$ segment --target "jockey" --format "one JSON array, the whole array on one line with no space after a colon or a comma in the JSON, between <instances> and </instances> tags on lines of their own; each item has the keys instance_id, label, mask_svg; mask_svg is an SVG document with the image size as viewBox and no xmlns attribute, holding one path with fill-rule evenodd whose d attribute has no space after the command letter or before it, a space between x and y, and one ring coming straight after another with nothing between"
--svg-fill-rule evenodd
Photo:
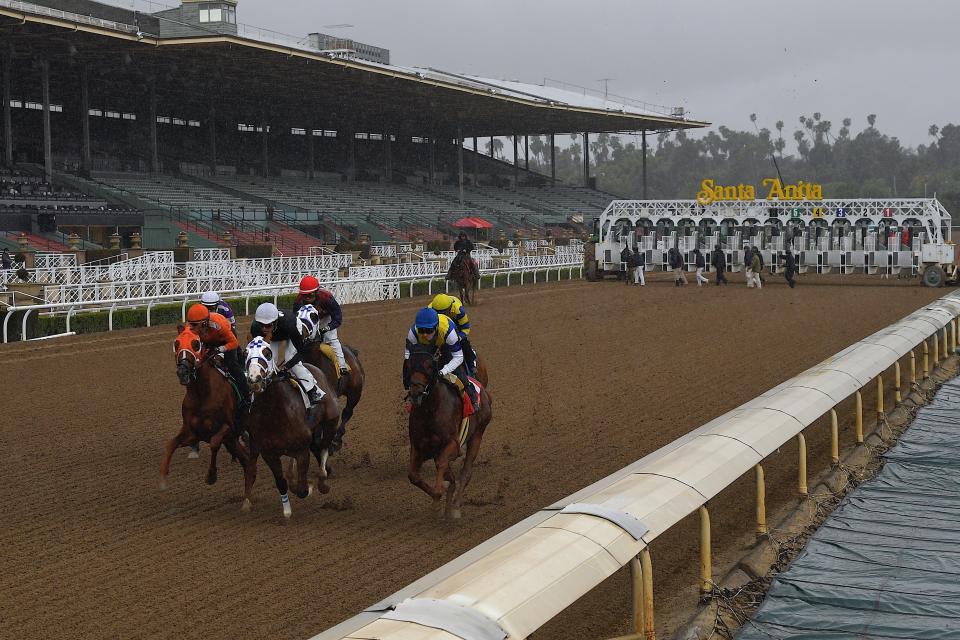
<instances>
[{"instance_id":1,"label":"jockey","mask_svg":"<svg viewBox=\"0 0 960 640\"><path fill-rule=\"evenodd\" d=\"M342 346L338 338L337 329L342 323L342 313L341 308L331 292L321 289L317 278L313 276L306 276L301 281L299 287L299 294L296 299L292 311L292 317L297 317L300 308L308 304L313 306L320 315L318 330L323 342L331 346L336 356L341 379L345 378L349 372L345 359Z\"/></svg>"},{"instance_id":2,"label":"jockey","mask_svg":"<svg viewBox=\"0 0 960 640\"><path fill-rule=\"evenodd\" d=\"M465 308L459 298L446 294L437 294L428 306L433 309L439 314L445 315L452 320L458 333L463 351L468 374L473 376L476 366L476 357L469 340L469 336L471 328L469 318Z\"/></svg>"},{"instance_id":3,"label":"jockey","mask_svg":"<svg viewBox=\"0 0 960 640\"><path fill-rule=\"evenodd\" d=\"M479 407L479 400L475 389L466 378L463 353L459 335L450 319L446 316L440 316L433 308L427 307L418 311L414 324L408 332L404 357L403 380L404 388L409 388L409 373L406 362L410 356L410 349L417 344L431 345L444 356L449 358L440 371L440 375L452 383L451 377L455 377L459 380L475 408Z\"/></svg>"},{"instance_id":4,"label":"jockey","mask_svg":"<svg viewBox=\"0 0 960 640\"><path fill-rule=\"evenodd\" d=\"M262 337L271 344L280 341L288 341L281 370L289 370L291 374L303 387L312 405L319 404L325 395L324 391L318 386L315 379L309 370L303 365L300 353L304 348L304 341L296 325L295 317L285 315L281 312L271 303L265 303L258 306L250 331L252 337ZM277 357L279 361L279 349Z\"/></svg>"},{"instance_id":5,"label":"jockey","mask_svg":"<svg viewBox=\"0 0 960 640\"><path fill-rule=\"evenodd\" d=\"M216 291L208 291L203 293L200 300L202 305L208 309L212 313L218 313L229 321L232 330L235 336L237 336L237 325L235 316L231 308L220 296Z\"/></svg>"},{"instance_id":6,"label":"jockey","mask_svg":"<svg viewBox=\"0 0 960 640\"><path fill-rule=\"evenodd\" d=\"M474 244L468 238L465 232L460 232L453 248L457 252L458 256L463 256L463 259L466 259L469 266L473 272L475 277L479 277L479 270L477 265L472 256L472 252L474 248Z\"/></svg>"},{"instance_id":7,"label":"jockey","mask_svg":"<svg viewBox=\"0 0 960 640\"><path fill-rule=\"evenodd\" d=\"M231 330L229 321L223 316L217 313L211 313L203 304L193 304L187 312L187 320L191 329L200 339L204 347L211 349L221 348L224 355L224 363L235 383L241 396L241 401L238 405L238 409L249 400L249 391L246 376L243 371L243 358L239 352L239 344L235 333Z\"/></svg>"}]
</instances>

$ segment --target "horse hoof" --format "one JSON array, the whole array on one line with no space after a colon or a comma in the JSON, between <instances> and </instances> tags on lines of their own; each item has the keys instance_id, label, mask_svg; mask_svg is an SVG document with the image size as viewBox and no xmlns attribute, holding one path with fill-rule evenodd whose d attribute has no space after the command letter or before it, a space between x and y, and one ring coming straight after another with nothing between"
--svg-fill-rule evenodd
<instances>
[{"instance_id":1,"label":"horse hoof","mask_svg":"<svg viewBox=\"0 0 960 640\"><path fill-rule=\"evenodd\" d=\"M248 499L245 498L241 506L241 511L245 513L249 513L251 511L252 507L252 502Z\"/></svg>"},{"instance_id":2,"label":"horse hoof","mask_svg":"<svg viewBox=\"0 0 960 640\"><path fill-rule=\"evenodd\" d=\"M199 459L200 456L198 450L191 449L187 457L189 459Z\"/></svg>"},{"instance_id":3,"label":"horse hoof","mask_svg":"<svg viewBox=\"0 0 960 640\"><path fill-rule=\"evenodd\" d=\"M292 509L287 505L285 505L283 509L283 517L286 519L290 519L292 516Z\"/></svg>"},{"instance_id":4,"label":"horse hoof","mask_svg":"<svg viewBox=\"0 0 960 640\"><path fill-rule=\"evenodd\" d=\"M460 509L456 508L451 510L450 515L451 519L457 520L461 518L461 513Z\"/></svg>"},{"instance_id":5,"label":"horse hoof","mask_svg":"<svg viewBox=\"0 0 960 640\"><path fill-rule=\"evenodd\" d=\"M217 474L215 473L210 473L206 478L206 482L208 485L212 485L216 483L217 481Z\"/></svg>"},{"instance_id":6,"label":"horse hoof","mask_svg":"<svg viewBox=\"0 0 960 640\"><path fill-rule=\"evenodd\" d=\"M315 488L313 483L312 482L308 484L308 489L307 496L308 498L313 495Z\"/></svg>"},{"instance_id":7,"label":"horse hoof","mask_svg":"<svg viewBox=\"0 0 960 640\"><path fill-rule=\"evenodd\" d=\"M160 483L159 484L159 488L162 492L168 489L168 485L165 479L161 479Z\"/></svg>"},{"instance_id":8,"label":"horse hoof","mask_svg":"<svg viewBox=\"0 0 960 640\"><path fill-rule=\"evenodd\" d=\"M324 483L323 483L319 485L318 489L321 494L328 494L330 491L330 487Z\"/></svg>"}]
</instances>

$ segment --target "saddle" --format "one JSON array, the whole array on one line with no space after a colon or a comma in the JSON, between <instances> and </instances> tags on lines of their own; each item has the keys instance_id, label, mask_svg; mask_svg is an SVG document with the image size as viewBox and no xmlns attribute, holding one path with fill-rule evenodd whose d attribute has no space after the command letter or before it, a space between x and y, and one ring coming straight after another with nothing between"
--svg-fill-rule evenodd
<instances>
[{"instance_id":1,"label":"saddle","mask_svg":"<svg viewBox=\"0 0 960 640\"><path fill-rule=\"evenodd\" d=\"M337 379L341 377L339 369L339 364L334 351L332 347L328 344L320 342L318 346L320 353L325 357L333 364L333 368ZM348 372L352 371L349 364L345 362Z\"/></svg>"}]
</instances>

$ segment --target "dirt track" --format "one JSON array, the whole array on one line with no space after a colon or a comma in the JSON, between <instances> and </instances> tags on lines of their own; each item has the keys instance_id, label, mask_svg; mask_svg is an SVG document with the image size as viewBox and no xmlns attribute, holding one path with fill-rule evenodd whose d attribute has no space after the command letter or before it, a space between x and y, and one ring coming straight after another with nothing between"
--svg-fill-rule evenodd
<instances>
[{"instance_id":1,"label":"dirt track","mask_svg":"<svg viewBox=\"0 0 960 640\"><path fill-rule=\"evenodd\" d=\"M168 492L156 489L162 443L177 430L182 392L173 371L171 326L0 347L2 425L0 435L0 637L104 637L305 638L341 621L529 514L644 455L938 297L944 292L871 280L869 286L771 286L758 293L741 286L677 289L663 282L628 288L621 283L562 283L487 293L481 306L471 309L476 345L488 362L495 412L459 525L440 524L427 497L407 483L405 417L401 404L400 359L404 332L421 300L346 307L344 337L360 351L368 373L368 387L356 415L329 496L293 502L294 518L284 526L271 477L261 462L254 513L240 513L241 471L223 455L218 485L203 484L207 455L191 462L183 449L175 455ZM537 634L537 638L606 638L624 631L628 614L623 578L615 577ZM697 535L684 527L654 546L658 607L695 587ZM715 537L751 530L753 486L746 480L728 491L714 517ZM795 473L788 447L767 462L770 510L790 499L790 482L776 482ZM824 463L824 443L811 441L811 471Z\"/></svg>"}]
</instances>

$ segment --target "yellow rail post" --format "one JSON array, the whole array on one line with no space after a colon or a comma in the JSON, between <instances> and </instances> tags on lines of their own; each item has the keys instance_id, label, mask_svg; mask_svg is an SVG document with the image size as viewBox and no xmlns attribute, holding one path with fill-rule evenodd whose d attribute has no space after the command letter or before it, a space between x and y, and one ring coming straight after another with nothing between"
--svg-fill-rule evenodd
<instances>
[{"instance_id":1,"label":"yellow rail post","mask_svg":"<svg viewBox=\"0 0 960 640\"><path fill-rule=\"evenodd\" d=\"M863 444L863 419L862 396L859 390L855 393L856 399L856 418L855 422L856 434L856 444Z\"/></svg>"},{"instance_id":2,"label":"yellow rail post","mask_svg":"<svg viewBox=\"0 0 960 640\"><path fill-rule=\"evenodd\" d=\"M833 466L839 465L839 440L838 417L835 409L831 409L831 461Z\"/></svg>"},{"instance_id":3,"label":"yellow rail post","mask_svg":"<svg viewBox=\"0 0 960 640\"><path fill-rule=\"evenodd\" d=\"M653 581L652 562L650 556L649 549L645 547L641 552L640 556L643 582L644 616L644 622L645 626L644 630L645 640L656 640L656 636L654 614L654 604Z\"/></svg>"},{"instance_id":4,"label":"yellow rail post","mask_svg":"<svg viewBox=\"0 0 960 640\"><path fill-rule=\"evenodd\" d=\"M939 364L939 337L937 332L935 332L932 337L933 347L933 367L936 368Z\"/></svg>"},{"instance_id":5,"label":"yellow rail post","mask_svg":"<svg viewBox=\"0 0 960 640\"><path fill-rule=\"evenodd\" d=\"M808 493L807 486L807 454L805 438L802 432L797 434L799 455L798 466L798 487L799 495L801 500L807 497Z\"/></svg>"},{"instance_id":6,"label":"yellow rail post","mask_svg":"<svg viewBox=\"0 0 960 640\"><path fill-rule=\"evenodd\" d=\"M758 463L755 467L756 477L756 517L757 523L756 534L757 538L765 537L768 533L766 524L765 507L765 486L764 471L762 465Z\"/></svg>"},{"instance_id":7,"label":"yellow rail post","mask_svg":"<svg viewBox=\"0 0 960 640\"><path fill-rule=\"evenodd\" d=\"M923 340L923 379L926 380L929 376L929 346L927 340Z\"/></svg>"},{"instance_id":8,"label":"yellow rail post","mask_svg":"<svg viewBox=\"0 0 960 640\"><path fill-rule=\"evenodd\" d=\"M943 329L943 347L942 345L943 353L943 359L946 360L950 354L949 350L948 335L948 329L946 325Z\"/></svg>"},{"instance_id":9,"label":"yellow rail post","mask_svg":"<svg viewBox=\"0 0 960 640\"><path fill-rule=\"evenodd\" d=\"M951 334L952 338L952 353L955 354L957 350L957 341L958 321L955 317L951 323L952 330Z\"/></svg>"},{"instance_id":10,"label":"yellow rail post","mask_svg":"<svg viewBox=\"0 0 960 640\"><path fill-rule=\"evenodd\" d=\"M914 349L911 349L910 354L910 368L911 372L910 385L912 390L914 386L917 382L916 375L916 357Z\"/></svg>"},{"instance_id":11,"label":"yellow rail post","mask_svg":"<svg viewBox=\"0 0 960 640\"><path fill-rule=\"evenodd\" d=\"M883 375L879 374L877 378L877 419L879 423L884 417L884 398Z\"/></svg>"},{"instance_id":12,"label":"yellow rail post","mask_svg":"<svg viewBox=\"0 0 960 640\"><path fill-rule=\"evenodd\" d=\"M712 591L712 571L711 548L710 517L706 505L702 505L699 509L700 517L700 591L701 599L705 599Z\"/></svg>"},{"instance_id":13,"label":"yellow rail post","mask_svg":"<svg viewBox=\"0 0 960 640\"><path fill-rule=\"evenodd\" d=\"M632 587L632 614L633 632L638 635L643 633L645 625L644 624L643 575L639 556L634 556L630 562L630 568Z\"/></svg>"},{"instance_id":14,"label":"yellow rail post","mask_svg":"<svg viewBox=\"0 0 960 640\"><path fill-rule=\"evenodd\" d=\"M895 403L898 407L902 401L901 388L901 369L899 359L895 364Z\"/></svg>"}]
</instances>

